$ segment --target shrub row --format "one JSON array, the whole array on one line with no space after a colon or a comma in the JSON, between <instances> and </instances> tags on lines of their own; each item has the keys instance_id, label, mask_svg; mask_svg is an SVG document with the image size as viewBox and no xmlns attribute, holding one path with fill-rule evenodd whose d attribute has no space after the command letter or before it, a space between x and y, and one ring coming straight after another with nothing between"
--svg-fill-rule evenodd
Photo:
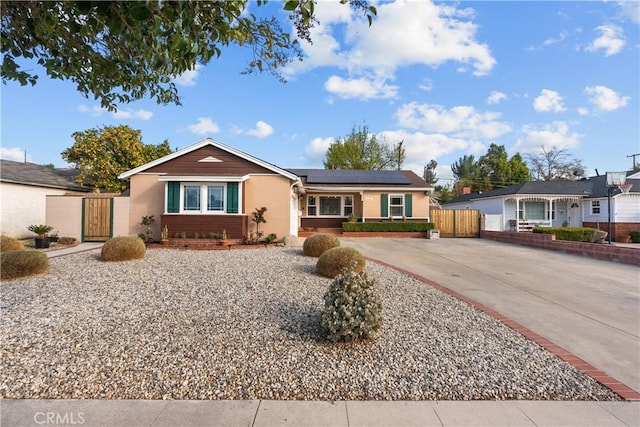
<instances>
[{"instance_id":1,"label":"shrub row","mask_svg":"<svg viewBox=\"0 0 640 427\"><path fill-rule=\"evenodd\" d=\"M538 227L533 229L533 233L550 234L554 234L557 240L561 240L583 242L590 242L593 234L596 229L587 227Z\"/></svg>"},{"instance_id":2,"label":"shrub row","mask_svg":"<svg viewBox=\"0 0 640 427\"><path fill-rule=\"evenodd\" d=\"M342 222L342 230L346 232L426 232L436 227L433 223L421 222L364 222L360 223L348 222Z\"/></svg>"}]
</instances>

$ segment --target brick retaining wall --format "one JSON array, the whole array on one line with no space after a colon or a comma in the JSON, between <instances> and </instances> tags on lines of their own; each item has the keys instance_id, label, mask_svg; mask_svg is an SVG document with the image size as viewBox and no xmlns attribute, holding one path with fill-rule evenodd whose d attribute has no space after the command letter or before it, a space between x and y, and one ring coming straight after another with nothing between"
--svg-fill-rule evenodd
<instances>
[{"instance_id":1,"label":"brick retaining wall","mask_svg":"<svg viewBox=\"0 0 640 427\"><path fill-rule=\"evenodd\" d=\"M571 254L586 256L598 259L613 261L629 264L640 265L640 248L632 248L606 244L566 241L556 240L554 235L524 232L511 232L481 231L481 237L492 240L509 243L513 243Z\"/></svg>"}]
</instances>

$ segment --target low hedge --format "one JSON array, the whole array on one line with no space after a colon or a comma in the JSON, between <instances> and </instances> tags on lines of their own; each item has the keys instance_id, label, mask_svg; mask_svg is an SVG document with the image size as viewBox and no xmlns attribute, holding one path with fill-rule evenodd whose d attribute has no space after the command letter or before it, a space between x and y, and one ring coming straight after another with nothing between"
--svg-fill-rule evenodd
<instances>
[{"instance_id":1,"label":"low hedge","mask_svg":"<svg viewBox=\"0 0 640 427\"><path fill-rule=\"evenodd\" d=\"M634 243L640 243L640 231L639 231L634 230L629 233L631 238L631 242Z\"/></svg>"},{"instance_id":2,"label":"low hedge","mask_svg":"<svg viewBox=\"0 0 640 427\"><path fill-rule=\"evenodd\" d=\"M556 240L575 241L580 242L590 242L593 234L597 229L588 227L537 227L533 229L533 233L548 234L553 234L556 236Z\"/></svg>"},{"instance_id":3,"label":"low hedge","mask_svg":"<svg viewBox=\"0 0 640 427\"><path fill-rule=\"evenodd\" d=\"M436 227L433 223L421 222L360 222L356 223L352 222L342 222L342 230L345 232L426 232Z\"/></svg>"}]
</instances>

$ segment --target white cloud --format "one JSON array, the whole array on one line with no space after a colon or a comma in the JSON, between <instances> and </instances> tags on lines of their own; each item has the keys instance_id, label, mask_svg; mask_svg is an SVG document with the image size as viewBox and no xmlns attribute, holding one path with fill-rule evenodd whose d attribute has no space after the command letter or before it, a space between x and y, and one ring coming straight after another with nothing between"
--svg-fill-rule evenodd
<instances>
[{"instance_id":1,"label":"white cloud","mask_svg":"<svg viewBox=\"0 0 640 427\"><path fill-rule=\"evenodd\" d=\"M121 109L114 112L110 112L106 109L96 105L90 106L92 107L82 104L77 107L78 112L90 114L95 117L99 117L105 114L110 114L114 119L123 120L148 120L153 117L153 113L143 109L136 110L130 109Z\"/></svg>"},{"instance_id":2,"label":"white cloud","mask_svg":"<svg viewBox=\"0 0 640 427\"><path fill-rule=\"evenodd\" d=\"M153 117L153 113L146 110L140 109L136 111L129 109L126 110L119 110L113 113L112 112L112 116L117 119L124 120L134 119L141 120L148 120Z\"/></svg>"},{"instance_id":3,"label":"white cloud","mask_svg":"<svg viewBox=\"0 0 640 427\"><path fill-rule=\"evenodd\" d=\"M575 132L570 131L569 127L566 122L561 121L557 121L538 127L531 125L527 125L523 126L522 131L523 136L517 139L517 143L509 151L524 153L532 153L539 152L542 146L547 149L554 147L560 149L578 147L581 135Z\"/></svg>"},{"instance_id":4,"label":"white cloud","mask_svg":"<svg viewBox=\"0 0 640 427\"><path fill-rule=\"evenodd\" d=\"M196 123L187 125L187 129L192 133L197 134L218 133L219 129L218 125L209 118L203 117L199 117Z\"/></svg>"},{"instance_id":5,"label":"white cloud","mask_svg":"<svg viewBox=\"0 0 640 427\"><path fill-rule=\"evenodd\" d=\"M536 111L541 112L562 112L566 110L563 104L563 97L559 95L559 93L553 90L543 89L540 95L534 99L533 107Z\"/></svg>"},{"instance_id":6,"label":"white cloud","mask_svg":"<svg viewBox=\"0 0 640 427\"><path fill-rule=\"evenodd\" d=\"M327 82L325 88L346 97L371 97L384 98L396 96L397 88L385 84L389 80L394 80L397 68L413 65L424 65L435 68L450 62L464 64L463 70L481 76L490 73L496 63L487 44L476 40L478 25L472 21L474 13L472 9L459 9L451 4L434 4L430 1L398 1L376 5L378 13L374 27L369 28L367 20L358 13L335 2L317 2L316 11L320 24L312 29L313 44L301 43L305 56L304 61L288 64L282 73L288 77L319 67L329 66L344 69L349 76L334 77Z\"/></svg>"},{"instance_id":7,"label":"white cloud","mask_svg":"<svg viewBox=\"0 0 640 427\"><path fill-rule=\"evenodd\" d=\"M628 19L635 23L640 23L640 2L634 1L619 1L618 4L621 14L624 18Z\"/></svg>"},{"instance_id":8,"label":"white cloud","mask_svg":"<svg viewBox=\"0 0 640 427\"><path fill-rule=\"evenodd\" d=\"M426 78L424 79L423 79L421 83L418 84L418 88L425 91L430 91L433 89L434 85L434 83L432 79Z\"/></svg>"},{"instance_id":9,"label":"white cloud","mask_svg":"<svg viewBox=\"0 0 640 427\"><path fill-rule=\"evenodd\" d=\"M622 28L616 25L602 25L595 28L595 30L600 33L600 37L597 38L585 48L587 51L594 52L601 50L605 50L605 57L617 54L621 51L625 43L625 40Z\"/></svg>"},{"instance_id":10,"label":"white cloud","mask_svg":"<svg viewBox=\"0 0 640 427\"><path fill-rule=\"evenodd\" d=\"M195 68L191 70L185 72L181 74L174 78L174 82L176 85L183 86L191 87L196 85L196 81L202 67L200 64L196 64Z\"/></svg>"},{"instance_id":11,"label":"white cloud","mask_svg":"<svg viewBox=\"0 0 640 427\"><path fill-rule=\"evenodd\" d=\"M270 136L273 132L273 127L267 123L263 121L258 121L255 128L246 132L249 135L254 136L260 138L264 138Z\"/></svg>"},{"instance_id":12,"label":"white cloud","mask_svg":"<svg viewBox=\"0 0 640 427\"><path fill-rule=\"evenodd\" d=\"M403 169L413 170L418 176L422 177L424 165L431 159L437 159L445 155L458 151L462 151L468 154L475 153L480 153L486 148L478 140L453 137L439 133L429 134L422 132L411 133L403 130L395 131L384 131L377 134L388 143L393 144L399 141L403 141L403 147L406 153L406 158L403 164Z\"/></svg>"},{"instance_id":13,"label":"white cloud","mask_svg":"<svg viewBox=\"0 0 640 427\"><path fill-rule=\"evenodd\" d=\"M613 111L626 106L630 98L627 96L623 96L611 89L605 86L598 85L594 86L586 87L584 91L590 98L589 100L599 111Z\"/></svg>"},{"instance_id":14,"label":"white cloud","mask_svg":"<svg viewBox=\"0 0 640 427\"><path fill-rule=\"evenodd\" d=\"M579 107L577 110L578 114L582 116L590 115L588 114L590 113L588 109L583 107Z\"/></svg>"},{"instance_id":15,"label":"white cloud","mask_svg":"<svg viewBox=\"0 0 640 427\"><path fill-rule=\"evenodd\" d=\"M396 112L396 116L400 125L406 127L427 132L442 133L447 133L459 138L474 138L478 139L498 137L511 131L510 126L503 122L498 121L501 115L495 112L477 112L473 106L456 106L448 110L439 105L420 104L414 102L400 106Z\"/></svg>"},{"instance_id":16,"label":"white cloud","mask_svg":"<svg viewBox=\"0 0 640 427\"><path fill-rule=\"evenodd\" d=\"M306 147L305 151L307 162L312 164L317 163L321 163L324 158L329 147L335 140L331 137L327 138L318 138L313 139Z\"/></svg>"},{"instance_id":17,"label":"white cloud","mask_svg":"<svg viewBox=\"0 0 640 427\"><path fill-rule=\"evenodd\" d=\"M25 150L19 147L15 147L11 148L0 147L0 158L6 160L10 160L14 161L21 162L25 161ZM32 162L32 156L27 153L26 158L26 162Z\"/></svg>"},{"instance_id":18,"label":"white cloud","mask_svg":"<svg viewBox=\"0 0 640 427\"><path fill-rule=\"evenodd\" d=\"M552 45L563 41L568 37L569 33L566 31L561 31L557 37L558 38L552 38L548 39L543 42L543 45L546 46Z\"/></svg>"},{"instance_id":19,"label":"white cloud","mask_svg":"<svg viewBox=\"0 0 640 427\"><path fill-rule=\"evenodd\" d=\"M502 101L507 99L507 95L501 92L497 91L492 91L490 95L487 99L487 104L497 104L501 102Z\"/></svg>"},{"instance_id":20,"label":"white cloud","mask_svg":"<svg viewBox=\"0 0 640 427\"><path fill-rule=\"evenodd\" d=\"M92 116L97 117L101 116L103 113L107 112L107 110L98 106L94 105L95 106L90 107L84 104L82 104L77 107L77 109L79 112L91 114Z\"/></svg>"},{"instance_id":21,"label":"white cloud","mask_svg":"<svg viewBox=\"0 0 640 427\"><path fill-rule=\"evenodd\" d=\"M386 85L384 79L370 80L366 78L348 79L344 79L338 76L331 76L325 83L325 89L329 92L338 96L343 99L358 98L364 99L383 98L397 98L398 87Z\"/></svg>"}]
</instances>

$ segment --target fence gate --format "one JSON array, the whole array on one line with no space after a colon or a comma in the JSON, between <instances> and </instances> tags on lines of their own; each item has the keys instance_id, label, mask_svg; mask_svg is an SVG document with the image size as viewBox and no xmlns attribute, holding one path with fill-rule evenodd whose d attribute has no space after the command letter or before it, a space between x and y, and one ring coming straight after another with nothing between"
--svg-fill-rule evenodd
<instances>
[{"instance_id":1,"label":"fence gate","mask_svg":"<svg viewBox=\"0 0 640 427\"><path fill-rule=\"evenodd\" d=\"M480 214L479 210L463 209L465 210L430 210L430 221L435 224L435 228L440 230L440 235L447 237L480 237Z\"/></svg>"},{"instance_id":2,"label":"fence gate","mask_svg":"<svg viewBox=\"0 0 640 427\"><path fill-rule=\"evenodd\" d=\"M112 232L113 202L113 198L100 197L102 198L84 198L82 208L83 211L82 216L83 223L82 228L83 232L82 241L107 241L111 236Z\"/></svg>"}]
</instances>

